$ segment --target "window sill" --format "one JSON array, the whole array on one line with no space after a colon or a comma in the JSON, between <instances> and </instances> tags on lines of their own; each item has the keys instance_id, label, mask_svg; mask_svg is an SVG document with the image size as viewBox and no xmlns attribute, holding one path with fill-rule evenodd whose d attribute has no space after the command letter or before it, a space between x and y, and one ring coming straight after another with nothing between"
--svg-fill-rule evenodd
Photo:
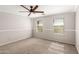
<instances>
[{"instance_id":1,"label":"window sill","mask_svg":"<svg viewBox=\"0 0 79 59\"><path fill-rule=\"evenodd\" d=\"M53 33L56 35L64 35L64 33Z\"/></svg>"}]
</instances>

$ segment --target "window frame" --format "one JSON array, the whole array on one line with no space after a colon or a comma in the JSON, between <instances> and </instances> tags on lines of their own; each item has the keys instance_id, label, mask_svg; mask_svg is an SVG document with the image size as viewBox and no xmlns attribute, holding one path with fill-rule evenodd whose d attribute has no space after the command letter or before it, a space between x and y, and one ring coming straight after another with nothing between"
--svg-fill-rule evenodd
<instances>
[{"instance_id":1,"label":"window frame","mask_svg":"<svg viewBox=\"0 0 79 59\"><path fill-rule=\"evenodd\" d=\"M43 31L43 22L42 24L41 20L38 20L36 21L36 32L44 32ZM41 22L42 26L42 31L39 31L38 29L38 25L39 27L40 22ZM39 24L37 22L39 21L39 23Z\"/></svg>"},{"instance_id":2,"label":"window frame","mask_svg":"<svg viewBox=\"0 0 79 59\"><path fill-rule=\"evenodd\" d=\"M53 16L53 33L55 34L59 34L64 35L64 29L65 25L64 20L64 16ZM63 25L64 23L63 28L63 33L59 32L61 33L58 33L54 32L54 23L56 19L63 19Z\"/></svg>"}]
</instances>

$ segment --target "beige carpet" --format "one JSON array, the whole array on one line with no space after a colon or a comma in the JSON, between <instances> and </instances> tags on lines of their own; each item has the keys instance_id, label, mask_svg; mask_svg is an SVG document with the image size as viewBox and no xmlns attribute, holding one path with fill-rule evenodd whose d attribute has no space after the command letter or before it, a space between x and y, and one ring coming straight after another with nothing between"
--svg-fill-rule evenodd
<instances>
[{"instance_id":1,"label":"beige carpet","mask_svg":"<svg viewBox=\"0 0 79 59\"><path fill-rule=\"evenodd\" d=\"M0 53L3 54L76 54L77 52L76 48L75 47L75 46L67 44L60 43L58 42L50 41L42 39L34 38L29 38L31 39L26 39L16 42L5 45L0 47Z\"/></svg>"}]
</instances>

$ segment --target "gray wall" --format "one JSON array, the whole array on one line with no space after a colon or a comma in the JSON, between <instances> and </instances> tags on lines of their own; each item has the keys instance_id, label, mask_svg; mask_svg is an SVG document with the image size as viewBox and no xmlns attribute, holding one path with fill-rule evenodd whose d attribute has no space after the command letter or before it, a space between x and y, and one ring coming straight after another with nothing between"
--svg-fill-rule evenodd
<instances>
[{"instance_id":1,"label":"gray wall","mask_svg":"<svg viewBox=\"0 0 79 59\"><path fill-rule=\"evenodd\" d=\"M74 33L75 27L75 13L73 12L69 12L71 13L66 13L58 14L47 16L35 18L31 19L33 20L33 37L36 37L45 39L57 41L65 43L74 44L75 44L75 31ZM62 16L64 17L64 34L57 34L53 33L53 30L50 30L54 28L52 26L54 17L58 17ZM42 32L36 32L36 28L35 30L36 26L36 22L37 20L41 20L43 22L44 26L44 31Z\"/></svg>"},{"instance_id":2,"label":"gray wall","mask_svg":"<svg viewBox=\"0 0 79 59\"><path fill-rule=\"evenodd\" d=\"M76 12L76 47L78 51L79 54L79 5Z\"/></svg>"},{"instance_id":3,"label":"gray wall","mask_svg":"<svg viewBox=\"0 0 79 59\"><path fill-rule=\"evenodd\" d=\"M3 12L0 12L0 46L5 44L13 42L27 38L31 37L32 31L31 25L31 21L28 17L22 16L17 15Z\"/></svg>"}]
</instances>

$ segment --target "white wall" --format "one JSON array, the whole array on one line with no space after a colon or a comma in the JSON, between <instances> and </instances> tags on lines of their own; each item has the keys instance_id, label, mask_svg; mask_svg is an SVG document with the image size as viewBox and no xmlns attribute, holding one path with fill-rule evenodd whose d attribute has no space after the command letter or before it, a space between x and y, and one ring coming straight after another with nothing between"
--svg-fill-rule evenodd
<instances>
[{"instance_id":1,"label":"white wall","mask_svg":"<svg viewBox=\"0 0 79 59\"><path fill-rule=\"evenodd\" d=\"M57 41L71 44L75 44L75 31L74 33L75 27L75 13L71 12L69 13L65 13L52 15L43 17L35 18L33 20L34 25L33 23L34 27L33 25L34 28L33 29L33 36L36 37L45 39ZM57 16L55 17L63 16L64 18L64 31L65 29L64 34L57 34L53 33L53 26L52 28L53 21L53 17ZM36 29L35 23L37 20L41 20L43 22L44 26L44 32L36 32L35 27Z\"/></svg>"},{"instance_id":2,"label":"white wall","mask_svg":"<svg viewBox=\"0 0 79 59\"><path fill-rule=\"evenodd\" d=\"M13 42L24 39L31 37L32 32L31 25L31 21L28 17L22 16L17 15L3 12L0 12L0 46L5 44Z\"/></svg>"},{"instance_id":3,"label":"white wall","mask_svg":"<svg viewBox=\"0 0 79 59\"><path fill-rule=\"evenodd\" d=\"M76 47L78 51L79 54L79 8L78 6L76 13Z\"/></svg>"}]
</instances>

